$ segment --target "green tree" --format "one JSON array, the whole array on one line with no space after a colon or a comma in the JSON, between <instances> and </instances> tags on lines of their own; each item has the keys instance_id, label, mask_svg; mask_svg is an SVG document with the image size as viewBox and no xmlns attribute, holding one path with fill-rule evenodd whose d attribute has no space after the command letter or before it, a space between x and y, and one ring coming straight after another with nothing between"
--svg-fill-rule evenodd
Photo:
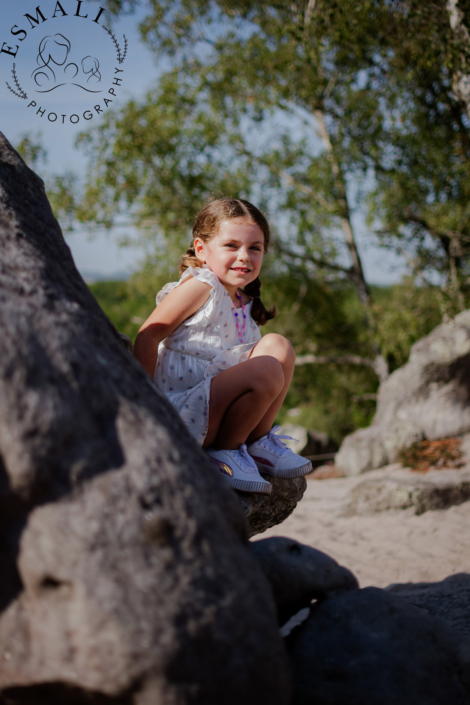
<instances>
[{"instance_id":1,"label":"green tree","mask_svg":"<svg viewBox=\"0 0 470 705\"><path fill-rule=\"evenodd\" d=\"M371 114L379 97L373 90L353 88L364 62L349 67L345 59L350 47L346 47L339 61L334 56L340 37L331 35L345 33L344 13L353 8L356 28L368 24L361 36L347 31L341 41L357 46L370 31L369 4L359 9L352 3L326 15L314 12L312 3L301 10L289 4L249 3L151 3L151 12L140 28L145 39L158 55L167 54L173 59L174 68L163 76L157 89L139 106L132 102L118 115L114 114L94 132L82 137L82 144L90 148L90 177L87 196L98 208L89 214L107 224L120 202L126 210L134 204L134 222L140 225L152 222L172 236L181 224L165 211L192 214L212 190L257 196L274 215L285 259L308 258L314 268L322 267L352 278L364 303L369 303L370 296L358 252L351 216L351 195L348 191L348 179L358 176L357 156L343 125L343 114ZM129 173L116 174L115 165L121 168L130 168ZM115 11L122 9L118 3L112 3Z\"/></svg>"},{"instance_id":2,"label":"green tree","mask_svg":"<svg viewBox=\"0 0 470 705\"><path fill-rule=\"evenodd\" d=\"M110 113L97 129L80 137L80 145L89 151L90 169L84 198L88 206L87 220L108 226L124 215L157 242L160 258L164 249L174 258L173 242L187 241L189 223L206 196L215 191L253 198L270 213L277 234L277 265L295 269L302 261L305 275L328 281L346 277L355 287L362 303L364 324L369 333L368 366L372 360L381 379L387 375L386 365L377 348L372 302L357 246L352 213L362 195L357 187L370 166L348 132L348 120L379 132L382 118L379 108L380 95L374 82L359 78L367 69L368 54L376 48L372 2L315 8L313 3L297 8L290 4L250 3L151 3L151 12L141 27L144 38L157 53L170 56L174 65L140 104L133 100L118 113ZM348 11L354 16L351 26L345 20Z\"/></svg>"},{"instance_id":3,"label":"green tree","mask_svg":"<svg viewBox=\"0 0 470 705\"><path fill-rule=\"evenodd\" d=\"M442 314L451 315L467 303L468 106L462 88L467 68L466 10L452 20L452 8L444 0L427 4L420 0L300 0L297 2L206 1L206 0L108 2L110 9L116 13L132 10L138 3L149 9L141 28L143 38L171 67L142 101L131 101L122 110L108 113L98 128L80 137L79 144L89 151L89 175L80 199L76 217L92 227L126 221L138 227L147 243L154 243L153 265L161 269L173 266L189 235L189 225L205 197L215 191L250 198L266 210L275 226L276 247L268 268L285 311L296 304L310 326L294 317L277 323L287 329L295 318L296 328L288 332L297 342L300 376L317 375L308 362L321 363L325 379L331 364L345 366L344 382L353 364L358 374L356 396L371 395L378 378L387 376L385 357L393 368L416 335L427 332L425 324L393 346L391 327L407 321L407 317L386 315L377 298L375 304L358 253L353 213L369 199L370 218L383 244L407 256L411 270L430 286L431 313L424 318L431 325L437 299ZM311 324L316 311L295 303L303 291L331 291L338 311L319 318L323 327ZM335 321L348 335L333 334L327 320ZM292 278L296 294L284 283ZM401 306L407 297L394 296Z\"/></svg>"},{"instance_id":4,"label":"green tree","mask_svg":"<svg viewBox=\"0 0 470 705\"><path fill-rule=\"evenodd\" d=\"M387 30L392 51L387 60L387 71L384 81L384 105L389 119L384 123L381 144L362 142L365 153L377 150L374 166L375 188L370 196L370 220L377 219L380 242L407 257L413 271L424 281L438 277L443 286L440 298L441 313L451 316L468 305L468 284L470 244L469 198L470 194L470 125L468 117L468 101L463 88L468 85L464 72L468 71L469 45L464 13L456 10L456 1L426 3L414 0L396 3Z\"/></svg>"},{"instance_id":5,"label":"green tree","mask_svg":"<svg viewBox=\"0 0 470 705\"><path fill-rule=\"evenodd\" d=\"M370 222L377 223L381 242L407 258L413 271L425 282L439 276L446 284L441 301L442 313L453 313L465 306L468 251L467 239L468 125L463 104L454 91L457 72L462 73L466 59L465 42L451 25L447 2L369 0L363 3L333 1L273 2L184 0L153 2L113 2L108 5L114 13L132 10L139 3L149 9L141 27L142 37L157 54L172 62L172 67L142 102L132 101L119 112L109 113L100 127L79 139L90 152L90 168L85 197L89 209L84 218L109 226L119 217L128 217L171 261L187 239L190 222L206 196L215 191L253 198L269 212L277 232L277 267L296 268L301 261L308 276L330 281L343 277L353 283L363 305L365 325L369 333L368 365L372 359L380 378L386 376L372 300L358 251L352 215L369 194Z\"/></svg>"}]
</instances>

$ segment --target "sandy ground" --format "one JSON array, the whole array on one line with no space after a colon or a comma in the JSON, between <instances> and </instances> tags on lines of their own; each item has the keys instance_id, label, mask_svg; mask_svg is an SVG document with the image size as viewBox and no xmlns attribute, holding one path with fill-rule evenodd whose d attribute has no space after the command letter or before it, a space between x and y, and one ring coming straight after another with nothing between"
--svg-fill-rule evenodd
<instances>
[{"instance_id":1,"label":"sandy ground","mask_svg":"<svg viewBox=\"0 0 470 705\"><path fill-rule=\"evenodd\" d=\"M291 516L282 524L256 536L255 539L273 536L287 536L327 553L340 563L354 572L362 587L372 585L384 587L393 583L406 582L439 581L452 574L463 572L470 573L470 501L444 510L430 511L416 517L413 509L389 511L367 516L340 516L353 488L360 478L343 478L323 480L309 480L305 495Z\"/></svg>"}]
</instances>

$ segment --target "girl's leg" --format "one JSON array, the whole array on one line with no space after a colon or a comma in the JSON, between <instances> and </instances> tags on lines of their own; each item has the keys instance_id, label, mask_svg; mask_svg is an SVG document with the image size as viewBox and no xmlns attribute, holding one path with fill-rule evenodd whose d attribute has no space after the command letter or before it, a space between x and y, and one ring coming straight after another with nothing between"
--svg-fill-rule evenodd
<instances>
[{"instance_id":1,"label":"girl's leg","mask_svg":"<svg viewBox=\"0 0 470 705\"><path fill-rule=\"evenodd\" d=\"M208 431L203 447L212 446L217 449L235 449L247 441L251 442L268 433L290 385L295 363L295 354L290 343L280 335L268 334L253 349L250 359L219 374L212 381Z\"/></svg>"},{"instance_id":2,"label":"girl's leg","mask_svg":"<svg viewBox=\"0 0 470 705\"><path fill-rule=\"evenodd\" d=\"M280 393L273 401L260 421L247 438L247 444L252 443L268 433L271 429L276 416L282 405L292 380L295 366L295 352L290 342L282 336L277 334L268 334L256 345L251 354L250 359L255 359L259 356L271 355L277 359L280 363L283 371L284 379L284 384Z\"/></svg>"},{"instance_id":3,"label":"girl's leg","mask_svg":"<svg viewBox=\"0 0 470 705\"><path fill-rule=\"evenodd\" d=\"M219 450L228 450L237 449L245 443L250 433L259 423L284 387L284 376L280 362L271 356L261 355L232 367L220 373L212 379L209 413L209 423L207 435L203 445L204 449L211 446Z\"/></svg>"}]
</instances>

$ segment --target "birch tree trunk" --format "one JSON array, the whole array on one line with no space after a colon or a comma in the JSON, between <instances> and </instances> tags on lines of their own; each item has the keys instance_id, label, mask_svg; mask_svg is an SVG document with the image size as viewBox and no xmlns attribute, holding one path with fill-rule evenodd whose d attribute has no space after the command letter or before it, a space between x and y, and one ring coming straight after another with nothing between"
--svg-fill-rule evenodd
<instances>
[{"instance_id":1,"label":"birch tree trunk","mask_svg":"<svg viewBox=\"0 0 470 705\"><path fill-rule=\"evenodd\" d=\"M345 241L351 260L351 275L355 284L365 311L365 322L374 334L376 326L371 309L372 300L369 287L366 280L352 225L345 178L335 154L327 128L323 111L318 109L313 112L317 122L319 135L329 159L339 193L339 202L341 209L341 225ZM376 358L371 365L378 375L380 382L384 382L389 375L388 365L377 344L374 344Z\"/></svg>"},{"instance_id":2,"label":"birch tree trunk","mask_svg":"<svg viewBox=\"0 0 470 705\"><path fill-rule=\"evenodd\" d=\"M448 0L447 5L449 16L450 25L458 40L470 49L470 34L463 22L464 15L458 6L458 0ZM460 100L465 104L467 117L470 119L470 76L466 73L462 71L458 71L454 76L453 89L456 96Z\"/></svg>"},{"instance_id":3,"label":"birch tree trunk","mask_svg":"<svg viewBox=\"0 0 470 705\"><path fill-rule=\"evenodd\" d=\"M361 301L368 307L371 303L370 290L366 281L361 260L353 230L345 180L341 169L336 158L327 128L323 111L315 109L314 114L318 127L318 132L328 157L339 192L339 202L341 209L341 225L346 245L350 254L352 265L352 274L358 290Z\"/></svg>"}]
</instances>

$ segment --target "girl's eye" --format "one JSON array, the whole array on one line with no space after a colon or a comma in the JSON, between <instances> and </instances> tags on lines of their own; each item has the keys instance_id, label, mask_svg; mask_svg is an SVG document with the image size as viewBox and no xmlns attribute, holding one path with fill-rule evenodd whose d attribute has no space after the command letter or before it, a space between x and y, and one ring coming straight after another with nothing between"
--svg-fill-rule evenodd
<instances>
[{"instance_id":1,"label":"girl's eye","mask_svg":"<svg viewBox=\"0 0 470 705\"><path fill-rule=\"evenodd\" d=\"M253 249L257 251L261 251L261 248L257 246L252 246L251 250L252 249Z\"/></svg>"}]
</instances>

